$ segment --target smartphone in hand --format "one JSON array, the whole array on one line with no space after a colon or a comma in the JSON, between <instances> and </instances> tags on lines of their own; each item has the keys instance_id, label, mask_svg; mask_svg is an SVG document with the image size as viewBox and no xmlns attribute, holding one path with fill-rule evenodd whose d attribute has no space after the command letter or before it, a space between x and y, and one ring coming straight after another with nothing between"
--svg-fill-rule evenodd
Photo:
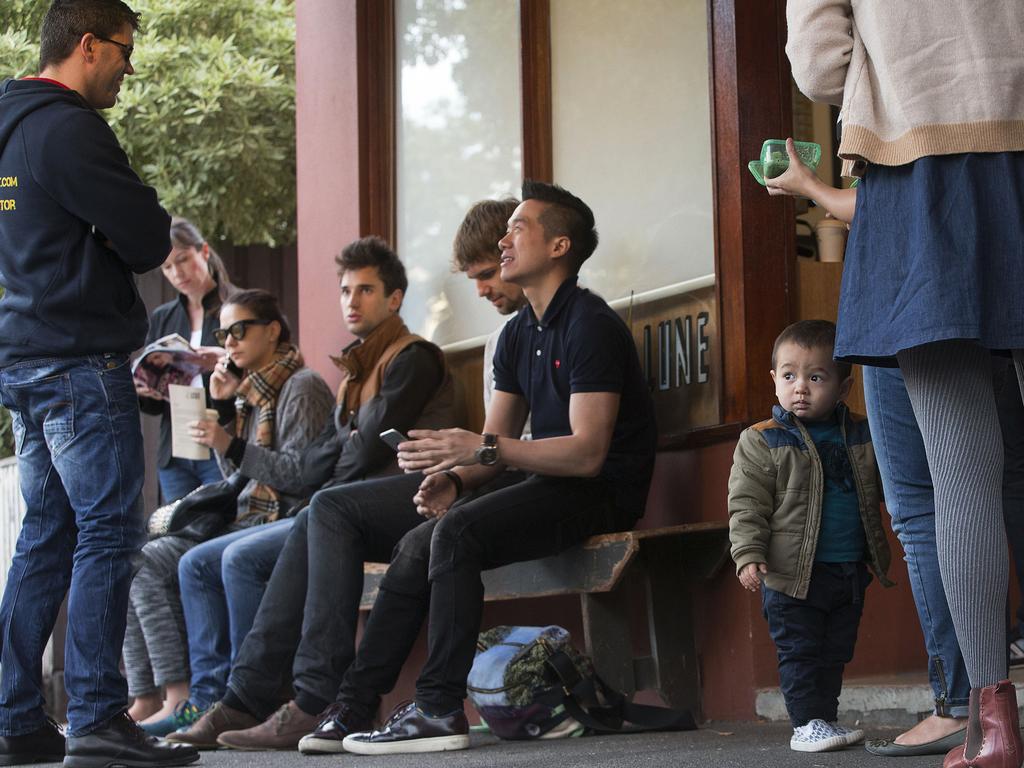
<instances>
[{"instance_id":1,"label":"smartphone in hand","mask_svg":"<svg viewBox=\"0 0 1024 768\"><path fill-rule=\"evenodd\" d=\"M391 448L397 452L399 444L408 440L409 438L399 431L394 429L389 429L379 434L380 439Z\"/></svg>"},{"instance_id":2,"label":"smartphone in hand","mask_svg":"<svg viewBox=\"0 0 1024 768\"><path fill-rule=\"evenodd\" d=\"M244 371L238 366L229 358L226 364L226 368L227 372L236 378L240 380L244 378Z\"/></svg>"}]
</instances>

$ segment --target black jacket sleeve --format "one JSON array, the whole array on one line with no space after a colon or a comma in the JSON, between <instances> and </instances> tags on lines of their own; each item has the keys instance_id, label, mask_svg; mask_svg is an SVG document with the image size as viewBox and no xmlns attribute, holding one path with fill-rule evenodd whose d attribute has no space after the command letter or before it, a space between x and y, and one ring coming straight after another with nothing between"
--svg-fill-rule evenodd
<instances>
[{"instance_id":1,"label":"black jacket sleeve","mask_svg":"<svg viewBox=\"0 0 1024 768\"><path fill-rule=\"evenodd\" d=\"M343 445L331 479L333 484L357 480L379 471L396 460L394 451L379 439L379 433L389 429L396 429L404 433L413 427L443 381L444 372L436 352L417 342L409 346L395 358L386 370L380 392L358 411L352 431Z\"/></svg>"},{"instance_id":2,"label":"black jacket sleeve","mask_svg":"<svg viewBox=\"0 0 1024 768\"><path fill-rule=\"evenodd\" d=\"M348 427L338 425L339 407L335 406L323 429L306 450L301 463L301 484L310 493L323 486L330 484L333 469L339 458L349 431Z\"/></svg>"}]
</instances>

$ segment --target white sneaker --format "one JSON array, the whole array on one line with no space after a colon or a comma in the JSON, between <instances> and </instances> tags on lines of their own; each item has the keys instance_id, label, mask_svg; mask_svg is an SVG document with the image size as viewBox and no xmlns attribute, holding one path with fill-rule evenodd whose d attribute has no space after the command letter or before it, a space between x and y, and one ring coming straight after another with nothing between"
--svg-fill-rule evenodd
<instances>
[{"instance_id":1,"label":"white sneaker","mask_svg":"<svg viewBox=\"0 0 1024 768\"><path fill-rule=\"evenodd\" d=\"M865 734L863 730L859 729L853 729L842 726L833 721L828 724L839 734L844 737L847 746L855 745L863 741Z\"/></svg>"},{"instance_id":2,"label":"white sneaker","mask_svg":"<svg viewBox=\"0 0 1024 768\"><path fill-rule=\"evenodd\" d=\"M829 723L821 719L816 718L804 725L794 729L790 744L790 748L795 751L808 752L818 752L836 750L847 746L846 737L840 733Z\"/></svg>"},{"instance_id":3,"label":"white sneaker","mask_svg":"<svg viewBox=\"0 0 1024 768\"><path fill-rule=\"evenodd\" d=\"M352 733L346 736L342 743L343 751L363 755L402 754L449 751L467 749L470 745L469 726L462 708L440 717L432 717L420 710L413 700L397 707L380 730L367 733Z\"/></svg>"}]
</instances>

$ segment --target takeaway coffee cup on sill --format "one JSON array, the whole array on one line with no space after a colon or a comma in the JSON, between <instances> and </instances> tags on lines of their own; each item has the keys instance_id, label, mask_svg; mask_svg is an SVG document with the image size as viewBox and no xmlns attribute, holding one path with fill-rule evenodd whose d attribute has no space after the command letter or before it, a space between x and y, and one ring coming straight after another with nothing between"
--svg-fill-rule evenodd
<instances>
[{"instance_id":1,"label":"takeaway coffee cup on sill","mask_svg":"<svg viewBox=\"0 0 1024 768\"><path fill-rule=\"evenodd\" d=\"M206 460L210 458L210 450L205 446L193 440L189 431L189 424L206 418L216 420L217 414L215 410L206 408L206 395L203 387L197 387L169 384L168 389L171 417L172 457L195 460Z\"/></svg>"},{"instance_id":2,"label":"takeaway coffee cup on sill","mask_svg":"<svg viewBox=\"0 0 1024 768\"><path fill-rule=\"evenodd\" d=\"M815 226L815 232L817 241L819 260L823 262L843 262L848 227L845 223L833 218L826 218L819 221Z\"/></svg>"}]
</instances>

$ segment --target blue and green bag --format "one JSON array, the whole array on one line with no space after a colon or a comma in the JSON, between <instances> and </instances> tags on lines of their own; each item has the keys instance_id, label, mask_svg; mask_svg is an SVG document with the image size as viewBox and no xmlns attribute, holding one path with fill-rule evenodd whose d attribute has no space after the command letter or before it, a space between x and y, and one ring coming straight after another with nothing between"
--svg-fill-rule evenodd
<instances>
[{"instance_id":1,"label":"blue and green bag","mask_svg":"<svg viewBox=\"0 0 1024 768\"><path fill-rule=\"evenodd\" d=\"M589 658L573 648L569 631L555 625L543 627L499 626L481 633L478 640L478 649L467 683L469 697L492 733L503 739L520 740L577 736L587 733L612 733L663 730L688 730L697 728L689 711L634 704L623 695L609 688L597 675Z\"/></svg>"}]
</instances>

